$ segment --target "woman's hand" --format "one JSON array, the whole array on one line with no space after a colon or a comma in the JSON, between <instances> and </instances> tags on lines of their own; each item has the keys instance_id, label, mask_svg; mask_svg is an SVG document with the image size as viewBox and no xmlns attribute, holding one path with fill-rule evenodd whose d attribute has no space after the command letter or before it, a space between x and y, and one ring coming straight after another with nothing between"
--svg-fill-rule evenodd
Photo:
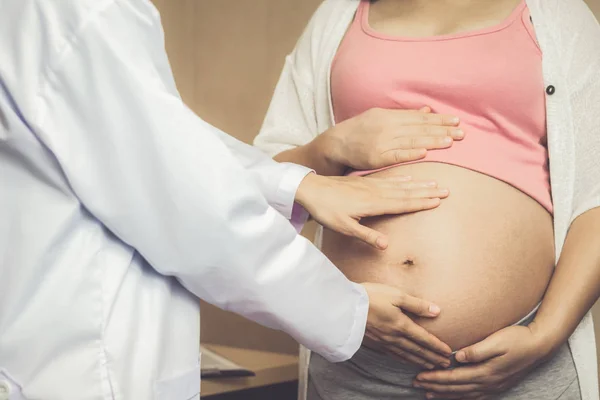
<instances>
[{"instance_id":1,"label":"woman's hand","mask_svg":"<svg viewBox=\"0 0 600 400\"><path fill-rule=\"evenodd\" d=\"M366 283L362 284L366 289L370 299L370 306L364 344L373 349L390 353L412 364L429 369L439 366L448 367L450 363L451 348L441 341L416 323L403 312L409 312L420 317L431 318L437 317L440 313L440 308L431 303L405 294L397 289L383 285Z\"/></svg>"},{"instance_id":2,"label":"woman's hand","mask_svg":"<svg viewBox=\"0 0 600 400\"><path fill-rule=\"evenodd\" d=\"M362 218L384 215L410 213L434 208L439 206L441 199L448 196L448 190L438 189L434 182L413 182L406 178L388 178L384 179L368 177L324 177L314 174L309 174L301 183L296 196L296 202L304 207L313 218L322 225L330 229L348 236L355 237L367 243L376 248L383 250L387 248L388 242L387 237L383 234L360 224Z\"/></svg>"},{"instance_id":3,"label":"woman's hand","mask_svg":"<svg viewBox=\"0 0 600 400\"><path fill-rule=\"evenodd\" d=\"M458 117L430 113L428 108L418 111L371 109L358 116L338 124L315 139L315 144L321 147L320 151L331 163L358 170L371 170L420 159L425 157L427 150L448 148L452 145L454 140L461 140L464 136L464 132L458 128L459 122Z\"/></svg>"},{"instance_id":4,"label":"woman's hand","mask_svg":"<svg viewBox=\"0 0 600 400\"><path fill-rule=\"evenodd\" d=\"M500 330L482 341L456 353L456 360L464 365L451 370L427 371L418 375L413 385L425 390L427 399L489 399L513 387L533 369L547 358L550 354L550 348L536 331L535 321L527 327L521 326L513 326Z\"/></svg>"}]
</instances>

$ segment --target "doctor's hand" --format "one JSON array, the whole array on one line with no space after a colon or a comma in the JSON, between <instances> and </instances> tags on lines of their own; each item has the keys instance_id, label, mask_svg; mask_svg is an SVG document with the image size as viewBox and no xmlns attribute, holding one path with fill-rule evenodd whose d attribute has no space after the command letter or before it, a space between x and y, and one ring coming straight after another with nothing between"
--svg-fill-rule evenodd
<instances>
[{"instance_id":1,"label":"doctor's hand","mask_svg":"<svg viewBox=\"0 0 600 400\"><path fill-rule=\"evenodd\" d=\"M446 367L450 365L451 348L408 317L405 312L425 318L436 318L440 313L440 309L436 305L421 299L410 296L396 288L379 284L364 283L364 286L369 296L370 305L365 336L364 345L377 351L389 353L404 360L411 364L430 369L441 366Z\"/></svg>"},{"instance_id":2,"label":"doctor's hand","mask_svg":"<svg viewBox=\"0 0 600 400\"><path fill-rule=\"evenodd\" d=\"M314 140L315 150L325 158L330 165L335 165L337 169L342 171L347 167L357 170L371 170L420 159L426 156L427 150L450 148L455 140L463 140L464 134L458 127L460 122L458 117L431 113L429 108L424 108L420 110L399 110L371 109L355 117L342 122L320 135Z\"/></svg>"},{"instance_id":3,"label":"doctor's hand","mask_svg":"<svg viewBox=\"0 0 600 400\"><path fill-rule=\"evenodd\" d=\"M351 177L324 177L311 173L301 182L296 195L296 202L304 207L311 216L322 225L341 234L357 238L378 249L385 250L389 244L386 235L360 224L362 218L385 215L410 213L434 208L440 205L441 199L446 198L449 194L448 190L437 188L436 182L416 182L404 177L395 178Z\"/></svg>"}]
</instances>

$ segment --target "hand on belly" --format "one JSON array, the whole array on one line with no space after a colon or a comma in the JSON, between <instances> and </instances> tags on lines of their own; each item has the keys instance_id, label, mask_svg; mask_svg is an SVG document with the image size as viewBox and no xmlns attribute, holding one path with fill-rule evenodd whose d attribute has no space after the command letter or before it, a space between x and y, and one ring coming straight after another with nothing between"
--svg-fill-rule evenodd
<instances>
[{"instance_id":1,"label":"hand on belly","mask_svg":"<svg viewBox=\"0 0 600 400\"><path fill-rule=\"evenodd\" d=\"M442 164L425 163L394 168L377 174L384 176L399 174L410 175L415 179L435 179L439 184L450 188L451 196L437 209L409 215L384 217L362 221L389 236L390 244L386 251L377 251L351 239L328 231L324 232L322 250L351 280L358 282L378 282L396 286L411 295L433 302L441 307L442 313L434 320L414 318L416 322L456 350L476 342L500 328L515 323L528 313L541 299L551 276L554 264L552 218L542 206L521 192L500 181L462 168Z\"/></svg>"}]
</instances>

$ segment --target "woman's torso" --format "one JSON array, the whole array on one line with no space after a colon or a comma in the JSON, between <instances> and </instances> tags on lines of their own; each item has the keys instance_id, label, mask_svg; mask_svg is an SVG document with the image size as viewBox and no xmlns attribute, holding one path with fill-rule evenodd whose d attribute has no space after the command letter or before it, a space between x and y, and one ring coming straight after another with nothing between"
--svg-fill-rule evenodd
<instances>
[{"instance_id":1,"label":"woman's torso","mask_svg":"<svg viewBox=\"0 0 600 400\"><path fill-rule=\"evenodd\" d=\"M417 108L424 105L433 106L434 111L457 115L463 119L467 136L464 143L456 143L453 149L432 153L427 162L399 166L374 174L379 176L410 175L415 179L435 180L442 186L450 188L452 194L438 209L411 215L386 217L363 222L390 235L390 248L384 252L378 252L329 231L323 233L323 250L349 278L355 281L383 282L398 285L408 293L433 301L442 307L442 315L433 321L418 321L454 348L470 344L505 326L515 322L529 312L541 299L554 265L553 235L546 152L543 142L546 131L531 114L545 115L540 53L524 22L526 7L513 1L489 2L487 7L480 5L464 15L477 15L475 19L463 18L450 3L437 9L419 8L417 2L399 2L379 0L361 22L360 15L367 7L363 4L339 51L332 70L332 95L337 122L372 107L395 108ZM419 61L425 75L431 75L435 85L412 78L420 71L412 72L400 63L388 65L385 54L396 47L413 58L420 54ZM515 145L505 135L518 136L517 128L539 135L538 143L531 135ZM348 85L353 94L368 101L343 101L349 98ZM440 35L431 40L410 37ZM354 50L364 45L368 56ZM509 102L503 102L493 96L510 97ZM437 71L446 79L435 81ZM343 69L352 65L351 74ZM385 83L386 76L396 79Z\"/></svg>"}]
</instances>

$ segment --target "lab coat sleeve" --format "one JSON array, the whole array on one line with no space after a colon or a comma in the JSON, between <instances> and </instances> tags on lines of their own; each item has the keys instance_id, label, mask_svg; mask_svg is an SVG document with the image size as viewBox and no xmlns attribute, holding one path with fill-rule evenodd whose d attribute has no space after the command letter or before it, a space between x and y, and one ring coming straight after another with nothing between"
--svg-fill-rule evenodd
<instances>
[{"instance_id":1,"label":"lab coat sleeve","mask_svg":"<svg viewBox=\"0 0 600 400\"><path fill-rule=\"evenodd\" d=\"M368 309L368 298L362 287L349 281L315 248L294 230L287 220L269 205L251 175L209 126L185 106L176 91L164 48L163 35L156 10L147 1L116 1L107 6L105 1L75 35L67 48L61 49L60 62L49 65L38 98L38 111L33 121L33 130L55 156L74 192L91 214L123 241L135 249L161 274L175 277L189 290L204 300L273 328L286 331L298 341L332 361L347 360L358 349L363 337Z\"/></svg>"},{"instance_id":2,"label":"lab coat sleeve","mask_svg":"<svg viewBox=\"0 0 600 400\"><path fill-rule=\"evenodd\" d=\"M289 163L277 163L258 149L242 142L210 125L208 129L212 130L227 147L247 171L261 190L268 203L290 221L299 233L308 219L309 215L303 207L295 203L296 191L301 182L312 170L300 165Z\"/></svg>"}]
</instances>

